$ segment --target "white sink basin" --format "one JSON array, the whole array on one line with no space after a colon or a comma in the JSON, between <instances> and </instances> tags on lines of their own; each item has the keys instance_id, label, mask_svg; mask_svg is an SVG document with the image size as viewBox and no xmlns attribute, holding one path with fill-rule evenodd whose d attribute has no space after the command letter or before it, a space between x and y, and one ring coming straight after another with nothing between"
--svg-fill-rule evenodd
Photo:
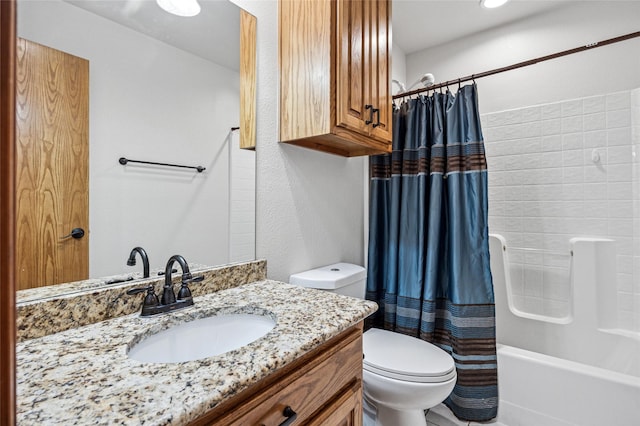
<instances>
[{"instance_id":1,"label":"white sink basin","mask_svg":"<svg viewBox=\"0 0 640 426\"><path fill-rule=\"evenodd\" d=\"M221 354L245 346L265 335L277 325L274 320L267 316L248 314L229 314L208 317L195 320L175 326L148 337L131 348L128 354L129 358L142 362L165 363L176 363L201 359Z\"/></svg>"}]
</instances>

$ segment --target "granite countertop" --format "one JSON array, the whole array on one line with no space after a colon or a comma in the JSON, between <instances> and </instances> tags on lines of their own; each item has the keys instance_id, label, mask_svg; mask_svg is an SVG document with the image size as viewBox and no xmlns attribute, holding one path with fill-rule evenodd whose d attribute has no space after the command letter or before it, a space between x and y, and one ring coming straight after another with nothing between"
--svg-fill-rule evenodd
<instances>
[{"instance_id":1,"label":"granite countertop","mask_svg":"<svg viewBox=\"0 0 640 426\"><path fill-rule=\"evenodd\" d=\"M140 318L137 313L17 343L17 422L21 425L64 424L180 425L197 418L219 404L365 318L378 308L375 303L269 280L265 280L194 298L195 307L153 318ZM276 327L265 336L242 348L202 360L171 364L142 363L129 359L127 355L129 346L149 335L191 319L226 313L256 313L270 316L276 320Z\"/></svg>"},{"instance_id":2,"label":"granite countertop","mask_svg":"<svg viewBox=\"0 0 640 426\"><path fill-rule=\"evenodd\" d=\"M160 272L164 273L164 269L155 269L150 271L150 276L144 279L142 272L135 272L118 274L97 278L91 278L84 280L45 286L39 286L27 289L20 290L16 292L16 303L24 303L58 297L62 294L74 294L102 288L113 287L136 281L140 282L145 281L150 281L156 279L165 279L157 274ZM216 267L193 263L189 263L190 271L195 274L203 269L212 268ZM233 264L216 266L219 268L227 266L233 266Z\"/></svg>"}]
</instances>

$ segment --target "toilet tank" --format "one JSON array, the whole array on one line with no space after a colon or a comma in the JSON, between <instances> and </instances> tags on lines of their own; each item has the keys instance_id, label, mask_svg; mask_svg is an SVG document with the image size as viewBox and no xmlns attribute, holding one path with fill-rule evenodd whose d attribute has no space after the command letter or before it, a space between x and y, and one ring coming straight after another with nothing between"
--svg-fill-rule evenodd
<instances>
[{"instance_id":1,"label":"toilet tank","mask_svg":"<svg viewBox=\"0 0 640 426\"><path fill-rule=\"evenodd\" d=\"M289 283L309 288L321 289L361 299L365 299L366 283L366 270L362 266L346 263L338 263L294 274L290 276Z\"/></svg>"}]
</instances>

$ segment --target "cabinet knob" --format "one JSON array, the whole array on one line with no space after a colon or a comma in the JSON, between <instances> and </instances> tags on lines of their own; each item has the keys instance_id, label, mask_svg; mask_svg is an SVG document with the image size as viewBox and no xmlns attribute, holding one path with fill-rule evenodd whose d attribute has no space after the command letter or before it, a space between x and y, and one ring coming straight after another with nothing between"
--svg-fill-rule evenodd
<instances>
[{"instance_id":1,"label":"cabinet knob","mask_svg":"<svg viewBox=\"0 0 640 426\"><path fill-rule=\"evenodd\" d=\"M297 414L290 406L286 406L284 410L283 411L283 416L287 417L286 418L279 426L288 426L292 424L296 419L297 418Z\"/></svg>"}]
</instances>

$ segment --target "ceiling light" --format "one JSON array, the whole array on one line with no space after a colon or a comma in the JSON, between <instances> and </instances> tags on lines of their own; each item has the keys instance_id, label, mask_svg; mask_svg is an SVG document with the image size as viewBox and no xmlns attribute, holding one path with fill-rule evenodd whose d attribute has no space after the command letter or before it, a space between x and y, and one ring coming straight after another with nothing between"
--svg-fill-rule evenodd
<instances>
[{"instance_id":1,"label":"ceiling light","mask_svg":"<svg viewBox=\"0 0 640 426\"><path fill-rule=\"evenodd\" d=\"M157 4L164 10L172 14L179 16L189 17L194 16L200 13L201 8L197 1L198 0L156 0Z\"/></svg>"},{"instance_id":2,"label":"ceiling light","mask_svg":"<svg viewBox=\"0 0 640 426\"><path fill-rule=\"evenodd\" d=\"M496 8L501 6L505 4L509 0L480 0L480 5L484 8Z\"/></svg>"}]
</instances>

